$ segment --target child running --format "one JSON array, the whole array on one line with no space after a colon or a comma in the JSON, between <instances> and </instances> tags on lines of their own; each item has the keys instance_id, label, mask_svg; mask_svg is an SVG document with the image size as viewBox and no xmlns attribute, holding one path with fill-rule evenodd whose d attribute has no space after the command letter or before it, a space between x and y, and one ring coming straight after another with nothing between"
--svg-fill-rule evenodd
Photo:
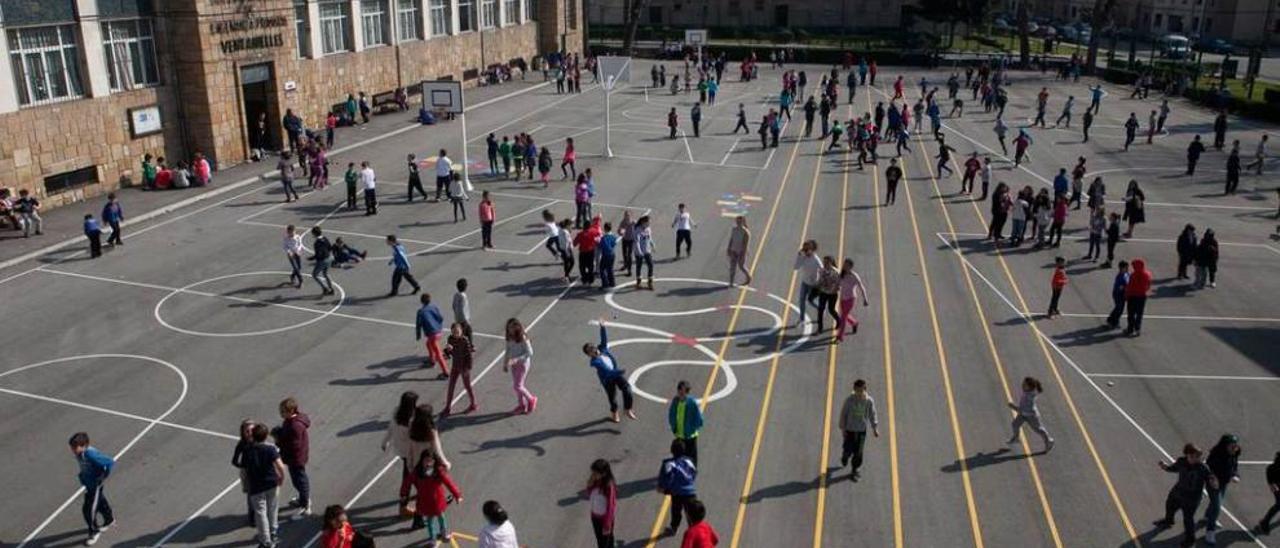
<instances>
[{"instance_id":1,"label":"child running","mask_svg":"<svg viewBox=\"0 0 1280 548\"><path fill-rule=\"evenodd\" d=\"M610 420L615 423L620 422L616 398L617 392L621 391L623 398L623 406L629 419L634 419L638 418L633 409L633 398L631 386L625 375L625 371L619 367L617 360L609 348L607 330L604 319L600 318L597 323L599 324L599 342L596 346L589 343L584 344L582 349L589 359L589 365L595 370L599 380L608 397L611 413Z\"/></svg>"},{"instance_id":2,"label":"child running","mask_svg":"<svg viewBox=\"0 0 1280 548\"><path fill-rule=\"evenodd\" d=\"M1043 438L1045 444L1044 453L1048 452L1053 448L1054 440L1042 425L1035 399L1043 390L1041 382L1033 377L1026 377L1021 384L1022 394L1017 404L1009 402L1008 407L1018 413L1012 423L1012 436L1007 443L1011 445L1017 443L1020 438L1020 429L1023 424L1027 424Z\"/></svg>"}]
</instances>

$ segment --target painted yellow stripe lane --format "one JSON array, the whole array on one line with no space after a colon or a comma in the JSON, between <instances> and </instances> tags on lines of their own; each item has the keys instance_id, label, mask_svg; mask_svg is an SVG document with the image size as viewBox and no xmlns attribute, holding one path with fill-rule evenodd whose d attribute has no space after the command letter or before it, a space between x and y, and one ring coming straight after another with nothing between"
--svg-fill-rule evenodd
<instances>
[{"instance_id":1,"label":"painted yellow stripe lane","mask_svg":"<svg viewBox=\"0 0 1280 548\"><path fill-rule=\"evenodd\" d=\"M739 548L741 536L748 501L754 478L769 412L774 385L781 356L781 351L786 335L786 327L789 323L789 317L796 284L797 273L794 269L791 274L786 297L787 305L783 307L782 326L778 333L762 400L746 474L738 503L736 516L730 544L730 548ZM818 147L819 157L814 166L809 197L801 232L800 242L804 242L807 237L822 164L822 152L824 141L819 138Z\"/></svg>"},{"instance_id":2,"label":"painted yellow stripe lane","mask_svg":"<svg viewBox=\"0 0 1280 548\"><path fill-rule=\"evenodd\" d=\"M993 366L999 377L1003 393L1007 401L1014 401L1003 363L995 344L986 315L969 270L961 262L960 269L964 275L967 287L985 337L988 349L992 356ZM1052 509L1042 482L1035 459L1027 458L1023 460L1027 463L1039 501L1055 547L1062 548L1063 545ZM925 162L938 203L950 232L956 234L955 226L944 201L944 197L939 185L937 175L930 162ZM1028 436L1020 437L1023 454L1030 458L1033 454ZM921 151L927 151L926 141L921 141ZM953 249L959 258L958 243Z\"/></svg>"},{"instance_id":3,"label":"painted yellow stripe lane","mask_svg":"<svg viewBox=\"0 0 1280 548\"><path fill-rule=\"evenodd\" d=\"M798 142L793 147L778 190L765 225L760 236L749 270L754 278L760 258L772 229L793 168L797 153L802 144ZM701 401L704 402L704 415L707 411L710 403L707 399L711 394L720 369L723 365L731 337L725 337L720 346L715 363L706 382ZM646 548L653 548L659 539L663 528L663 524L670 509L670 498L664 496L654 521L648 538L645 544ZM747 289L739 289L739 294L725 333L734 333L747 293ZM781 132L785 135L786 125ZM780 333L778 336L780 341L783 335ZM787 303L791 302L788 296Z\"/></svg>"},{"instance_id":4,"label":"painted yellow stripe lane","mask_svg":"<svg viewBox=\"0 0 1280 548\"><path fill-rule=\"evenodd\" d=\"M829 346L824 413L824 417L820 434L822 438L818 478L816 518L813 534L813 548L821 547L824 525L826 492L829 480L828 472L832 421L832 410L835 388L836 367L839 345L833 344ZM840 216L837 250L837 264L842 264L844 256L846 223L849 189L849 169L842 169L842 178ZM852 152L846 148L843 164L847 166ZM851 104L848 109L849 115L853 116L853 108Z\"/></svg>"},{"instance_id":5,"label":"painted yellow stripe lane","mask_svg":"<svg viewBox=\"0 0 1280 548\"><path fill-rule=\"evenodd\" d=\"M923 244L920 234L917 216L908 176L904 165L904 176L900 187L905 190L919 264L925 289L930 321L947 403L957 461L960 463L963 488L965 495L973 542L977 548L982 548L984 544L977 508L975 503L967 459L952 386L947 355L940 333L940 329L929 270L923 254Z\"/></svg>"}]
</instances>

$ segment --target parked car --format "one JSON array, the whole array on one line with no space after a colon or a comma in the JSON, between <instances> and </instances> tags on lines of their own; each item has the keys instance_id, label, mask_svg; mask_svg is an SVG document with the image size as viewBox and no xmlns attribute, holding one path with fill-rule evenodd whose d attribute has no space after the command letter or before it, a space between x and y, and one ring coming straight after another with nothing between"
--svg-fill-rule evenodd
<instances>
[{"instance_id":1,"label":"parked car","mask_svg":"<svg viewBox=\"0 0 1280 548\"><path fill-rule=\"evenodd\" d=\"M1037 36L1049 38L1054 37L1058 34L1054 27L1047 25L1043 26L1039 26L1037 30L1032 33Z\"/></svg>"},{"instance_id":2,"label":"parked car","mask_svg":"<svg viewBox=\"0 0 1280 548\"><path fill-rule=\"evenodd\" d=\"M1195 50L1209 53L1220 54L1225 54L1232 53L1234 49L1232 44L1220 38L1206 38L1195 43Z\"/></svg>"},{"instance_id":3,"label":"parked car","mask_svg":"<svg viewBox=\"0 0 1280 548\"><path fill-rule=\"evenodd\" d=\"M1063 25L1055 29L1058 37L1064 40L1075 42L1078 38L1078 33L1074 27Z\"/></svg>"},{"instance_id":4,"label":"parked car","mask_svg":"<svg viewBox=\"0 0 1280 548\"><path fill-rule=\"evenodd\" d=\"M1163 36L1159 41L1159 50L1161 56L1169 59L1184 59L1189 56L1190 50L1190 41L1186 36L1173 34Z\"/></svg>"},{"instance_id":5,"label":"parked car","mask_svg":"<svg viewBox=\"0 0 1280 548\"><path fill-rule=\"evenodd\" d=\"M993 28L1000 31L1004 31L1006 32L1011 31L1015 28L1002 18L998 18L993 21Z\"/></svg>"},{"instance_id":6,"label":"parked car","mask_svg":"<svg viewBox=\"0 0 1280 548\"><path fill-rule=\"evenodd\" d=\"M1032 21L1029 21L1027 30L1029 34L1033 35L1037 35L1040 28L1038 24Z\"/></svg>"}]
</instances>

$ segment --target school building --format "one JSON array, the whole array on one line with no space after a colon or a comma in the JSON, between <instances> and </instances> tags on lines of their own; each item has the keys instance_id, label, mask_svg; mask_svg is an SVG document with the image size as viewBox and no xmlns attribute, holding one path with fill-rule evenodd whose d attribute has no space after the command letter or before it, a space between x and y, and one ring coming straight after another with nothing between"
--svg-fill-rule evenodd
<instances>
[{"instance_id":1,"label":"school building","mask_svg":"<svg viewBox=\"0 0 1280 548\"><path fill-rule=\"evenodd\" d=\"M124 185L139 183L142 157L148 153L175 161L202 152L217 169L244 162L250 157L253 121L266 114L269 141L278 147L284 137L280 121L287 108L300 115L308 128L321 127L328 110L359 90L380 101L391 98L397 88L411 88L423 80L452 79L473 83L485 68L554 51L580 52L583 44L582 0L0 0L0 188L31 189L49 208L95 196Z\"/></svg>"}]
</instances>

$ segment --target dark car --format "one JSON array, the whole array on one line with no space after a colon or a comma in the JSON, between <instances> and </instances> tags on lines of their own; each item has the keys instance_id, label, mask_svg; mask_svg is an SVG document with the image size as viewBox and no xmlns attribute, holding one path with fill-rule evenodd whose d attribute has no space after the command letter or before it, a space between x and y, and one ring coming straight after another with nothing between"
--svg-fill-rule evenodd
<instances>
[{"instance_id":1,"label":"dark car","mask_svg":"<svg viewBox=\"0 0 1280 548\"><path fill-rule=\"evenodd\" d=\"M1225 54L1232 53L1234 48L1232 44L1220 38L1209 38L1200 40L1196 43L1195 48L1198 51L1217 54Z\"/></svg>"}]
</instances>

